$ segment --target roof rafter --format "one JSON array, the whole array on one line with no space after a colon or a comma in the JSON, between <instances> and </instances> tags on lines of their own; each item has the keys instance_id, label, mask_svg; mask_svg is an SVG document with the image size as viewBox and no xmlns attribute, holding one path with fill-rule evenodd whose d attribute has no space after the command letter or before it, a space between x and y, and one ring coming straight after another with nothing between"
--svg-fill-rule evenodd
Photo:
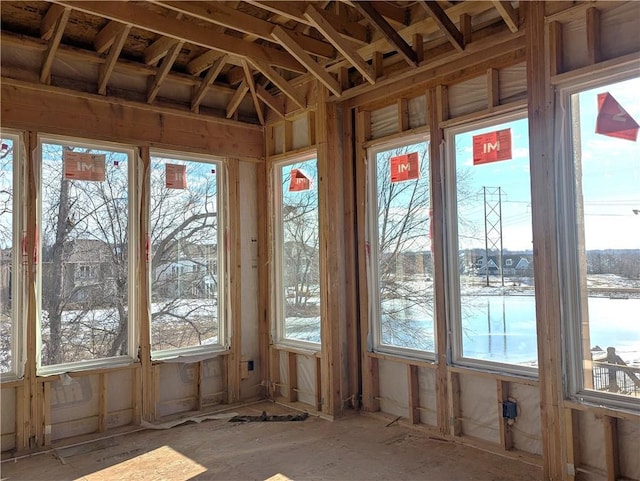
<instances>
[{"instance_id":1,"label":"roof rafter","mask_svg":"<svg viewBox=\"0 0 640 481\"><path fill-rule=\"evenodd\" d=\"M131 29L131 25L127 24L117 36L110 48L105 63L102 67L100 72L98 84L98 93L101 95L106 95L106 88L111 75L114 69L129 32Z\"/></svg>"},{"instance_id":2,"label":"roof rafter","mask_svg":"<svg viewBox=\"0 0 640 481\"><path fill-rule=\"evenodd\" d=\"M166 56L164 57L152 84L148 92L147 99L147 103L151 104L155 99L160 89L161 85L164 81L169 73L184 43L180 41L170 48Z\"/></svg>"},{"instance_id":3,"label":"roof rafter","mask_svg":"<svg viewBox=\"0 0 640 481\"><path fill-rule=\"evenodd\" d=\"M124 24L117 22L113 21L109 21L98 33L94 39L93 44L96 51L101 54L107 51L114 41L117 36L122 30L124 28Z\"/></svg>"},{"instance_id":4,"label":"roof rafter","mask_svg":"<svg viewBox=\"0 0 640 481\"><path fill-rule=\"evenodd\" d=\"M285 120L284 100L283 96L276 97L270 94L262 85L258 84L256 87L256 95L272 110L281 118Z\"/></svg>"},{"instance_id":5,"label":"roof rafter","mask_svg":"<svg viewBox=\"0 0 640 481\"><path fill-rule=\"evenodd\" d=\"M187 22L183 19L169 18L136 4L128 2L73 1L67 0L54 0L56 3L91 14L107 18L128 24L134 24L138 27L144 29L196 45L245 58L256 58L264 62L298 73L306 73L305 69L293 58L286 52L239 39L230 35L219 33L212 29Z\"/></svg>"},{"instance_id":6,"label":"roof rafter","mask_svg":"<svg viewBox=\"0 0 640 481\"><path fill-rule=\"evenodd\" d=\"M375 73L369 64L343 39L323 13L312 5L309 5L305 12L305 17L312 23L314 27L324 35L340 52L371 84L375 84Z\"/></svg>"},{"instance_id":7,"label":"roof rafter","mask_svg":"<svg viewBox=\"0 0 640 481\"><path fill-rule=\"evenodd\" d=\"M509 28L513 33L517 32L519 28L518 25L518 14L509 1L499 0L493 0L493 3L497 11L498 11Z\"/></svg>"},{"instance_id":8,"label":"roof rafter","mask_svg":"<svg viewBox=\"0 0 640 481\"><path fill-rule=\"evenodd\" d=\"M353 2L353 7L357 10L369 21L374 25L387 40L393 48L395 48L398 52L407 62L411 66L417 66L417 54L409 44L400 36L395 28L390 25L374 6L372 2L368 1Z\"/></svg>"},{"instance_id":9,"label":"roof rafter","mask_svg":"<svg viewBox=\"0 0 640 481\"><path fill-rule=\"evenodd\" d=\"M230 100L227 106L226 111L226 118L229 119L234 115L249 89L246 81L243 81L234 94Z\"/></svg>"},{"instance_id":10,"label":"roof rafter","mask_svg":"<svg viewBox=\"0 0 640 481\"><path fill-rule=\"evenodd\" d=\"M272 41L271 34L275 28L273 24L255 17L230 8L222 4L180 1L170 1L150 0L153 2L176 11L193 16L199 19L241 32L251 36L247 41L252 41L256 38ZM334 57L336 52L331 44L301 33L290 31L290 35L295 38L304 50L313 55L329 59Z\"/></svg>"},{"instance_id":11,"label":"roof rafter","mask_svg":"<svg viewBox=\"0 0 640 481\"><path fill-rule=\"evenodd\" d=\"M148 65L154 65L167 54L171 48L181 42L175 38L162 36L155 41L144 50L143 57L144 63Z\"/></svg>"},{"instance_id":12,"label":"roof rafter","mask_svg":"<svg viewBox=\"0 0 640 481\"><path fill-rule=\"evenodd\" d=\"M228 55L224 54L223 56L217 59L207 73L205 77L201 82L191 100L191 111L195 112L198 111L200 104L207 92L209 87L215 80L220 73L226 62Z\"/></svg>"},{"instance_id":13,"label":"roof rafter","mask_svg":"<svg viewBox=\"0 0 640 481\"><path fill-rule=\"evenodd\" d=\"M271 67L267 64L256 59L249 59L256 69L260 70L271 82L281 90L283 94L287 96L302 109L306 108L306 102L303 96L298 93L291 84L282 77Z\"/></svg>"},{"instance_id":14,"label":"roof rafter","mask_svg":"<svg viewBox=\"0 0 640 481\"><path fill-rule=\"evenodd\" d=\"M462 34L439 4L435 1L416 0L425 9L444 34L447 39L452 43L454 47L460 51L464 51L464 39Z\"/></svg>"},{"instance_id":15,"label":"roof rafter","mask_svg":"<svg viewBox=\"0 0 640 481\"><path fill-rule=\"evenodd\" d=\"M335 78L330 75L325 69L311 58L282 27L276 27L273 31L273 37L281 43L286 50L287 50L317 78L321 82L332 92L339 97L342 91L341 87Z\"/></svg>"},{"instance_id":16,"label":"roof rafter","mask_svg":"<svg viewBox=\"0 0 640 481\"><path fill-rule=\"evenodd\" d=\"M47 11L43 18L41 22L40 29L40 37L44 40L49 40L53 34L60 18L64 12L65 9L62 5L52 4Z\"/></svg>"},{"instance_id":17,"label":"roof rafter","mask_svg":"<svg viewBox=\"0 0 640 481\"><path fill-rule=\"evenodd\" d=\"M40 83L49 83L51 69L56 52L60 44L71 10L70 8L64 8L60 15L57 18L53 33L50 37L47 50L43 53L43 61L40 74Z\"/></svg>"},{"instance_id":18,"label":"roof rafter","mask_svg":"<svg viewBox=\"0 0 640 481\"><path fill-rule=\"evenodd\" d=\"M264 117L261 104L258 97L257 97L255 85L252 72L247 61L242 59L242 64L246 79L247 84L249 87L258 118L261 125L265 125Z\"/></svg>"}]
</instances>

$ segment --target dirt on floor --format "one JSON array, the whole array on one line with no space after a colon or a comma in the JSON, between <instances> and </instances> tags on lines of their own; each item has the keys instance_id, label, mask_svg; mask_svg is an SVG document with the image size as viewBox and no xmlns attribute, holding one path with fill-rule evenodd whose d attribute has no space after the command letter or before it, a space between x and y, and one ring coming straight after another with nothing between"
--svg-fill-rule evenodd
<instances>
[{"instance_id":1,"label":"dirt on floor","mask_svg":"<svg viewBox=\"0 0 640 481\"><path fill-rule=\"evenodd\" d=\"M214 480L262 480L276 481L299 480L394 480L460 481L465 480L490 481L531 481L541 479L541 468L529 464L444 440L401 424L373 416L351 413L334 422L312 415L303 420L296 420L300 412L278 404L266 402L240 408L223 419L208 420L198 423L189 422L167 429L151 429L55 450L1 463L2 481L114 480L159 481ZM245 417L238 422L231 422L229 417L236 413Z\"/></svg>"}]
</instances>

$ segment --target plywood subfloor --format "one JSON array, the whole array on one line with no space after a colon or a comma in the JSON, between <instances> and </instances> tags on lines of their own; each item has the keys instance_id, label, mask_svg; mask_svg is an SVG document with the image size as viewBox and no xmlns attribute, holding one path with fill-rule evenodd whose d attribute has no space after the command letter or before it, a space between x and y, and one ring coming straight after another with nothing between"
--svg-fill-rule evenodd
<instances>
[{"instance_id":1,"label":"plywood subfloor","mask_svg":"<svg viewBox=\"0 0 640 481\"><path fill-rule=\"evenodd\" d=\"M541 470L534 466L454 443L433 439L425 433L380 418L353 413L334 422L311 416L304 421L232 423L227 420L209 420L198 424L190 423L163 430L145 430L92 443L2 463L2 480L12 481L103 480L159 480L175 481L198 480L341 480L506 481L510 480L527 481L540 480ZM271 403L261 403L236 410L240 414L257 415L264 411L268 414L298 414L287 407Z\"/></svg>"}]
</instances>

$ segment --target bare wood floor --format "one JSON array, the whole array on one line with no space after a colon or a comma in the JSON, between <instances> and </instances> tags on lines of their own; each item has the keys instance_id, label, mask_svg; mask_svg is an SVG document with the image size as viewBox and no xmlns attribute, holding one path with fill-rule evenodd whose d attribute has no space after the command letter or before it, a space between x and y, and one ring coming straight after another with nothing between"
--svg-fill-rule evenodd
<instances>
[{"instance_id":1,"label":"bare wood floor","mask_svg":"<svg viewBox=\"0 0 640 481\"><path fill-rule=\"evenodd\" d=\"M226 420L209 420L198 424L190 423L163 430L145 430L69 448L2 463L2 480L12 481L103 480L159 480L175 481L198 480L267 480L276 481L297 480L410 480L449 481L468 480L481 481L538 480L541 476L540 468L521 462L453 443L430 438L427 434L396 423L391 424L380 418L353 413L340 420L332 422L312 416L302 421L233 423ZM264 411L268 414L298 414L287 407L271 403L261 403L235 410L242 415L257 415Z\"/></svg>"}]
</instances>

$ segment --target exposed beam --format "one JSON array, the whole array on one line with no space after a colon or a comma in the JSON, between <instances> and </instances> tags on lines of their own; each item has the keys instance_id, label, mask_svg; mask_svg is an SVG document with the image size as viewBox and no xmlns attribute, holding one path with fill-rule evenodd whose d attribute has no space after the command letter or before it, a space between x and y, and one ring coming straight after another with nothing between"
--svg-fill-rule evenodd
<instances>
[{"instance_id":1,"label":"exposed beam","mask_svg":"<svg viewBox=\"0 0 640 481\"><path fill-rule=\"evenodd\" d=\"M256 87L256 95L272 110L281 118L285 120L284 97L276 97L267 92L265 88L261 85L259 83Z\"/></svg>"},{"instance_id":2,"label":"exposed beam","mask_svg":"<svg viewBox=\"0 0 640 481\"><path fill-rule=\"evenodd\" d=\"M214 83L215 80L224 66L228 57L226 54L216 60L214 64L209 70L196 91L191 101L191 111L197 112L200 104L207 92L210 85Z\"/></svg>"},{"instance_id":3,"label":"exposed beam","mask_svg":"<svg viewBox=\"0 0 640 481\"><path fill-rule=\"evenodd\" d=\"M40 29L40 37L44 40L49 40L53 34L58 21L66 9L60 5L52 4L47 11L43 18L41 22Z\"/></svg>"},{"instance_id":4,"label":"exposed beam","mask_svg":"<svg viewBox=\"0 0 640 481\"><path fill-rule=\"evenodd\" d=\"M40 78L40 83L49 83L51 69L56 52L60 44L71 10L70 8L64 8L64 10L58 18L54 28L54 31L49 40L48 47L43 56L43 61L41 69Z\"/></svg>"},{"instance_id":5,"label":"exposed beam","mask_svg":"<svg viewBox=\"0 0 640 481\"><path fill-rule=\"evenodd\" d=\"M94 47L96 51L101 54L107 51L114 41L117 36L124 28L124 24L114 21L110 21L106 26L101 29L94 39Z\"/></svg>"},{"instance_id":6,"label":"exposed beam","mask_svg":"<svg viewBox=\"0 0 640 481\"><path fill-rule=\"evenodd\" d=\"M261 104L258 97L257 97L255 85L252 72L246 60L242 60L243 70L244 70L247 84L249 87L258 118L261 125L265 125L264 117Z\"/></svg>"},{"instance_id":7,"label":"exposed beam","mask_svg":"<svg viewBox=\"0 0 640 481\"><path fill-rule=\"evenodd\" d=\"M216 2L207 2L170 1L150 0L155 3L174 10L220 26L242 32L250 36L246 41L253 41L258 38L270 41L274 26L273 24ZM313 55L329 59L335 57L335 51L332 45L316 38L293 31L288 32L305 51Z\"/></svg>"},{"instance_id":8,"label":"exposed beam","mask_svg":"<svg viewBox=\"0 0 640 481\"><path fill-rule=\"evenodd\" d=\"M366 1L357 1L352 4L365 18L375 26L378 30L406 61L411 66L417 66L417 54L398 33L396 29L389 24L374 6L372 2Z\"/></svg>"},{"instance_id":9,"label":"exposed beam","mask_svg":"<svg viewBox=\"0 0 640 481\"><path fill-rule=\"evenodd\" d=\"M179 42L172 46L166 56L164 57L152 84L148 92L147 103L152 104L160 89L162 83L164 82L184 44L184 42Z\"/></svg>"},{"instance_id":10,"label":"exposed beam","mask_svg":"<svg viewBox=\"0 0 640 481\"><path fill-rule=\"evenodd\" d=\"M224 55L228 60L228 55L217 51L211 50L193 59L187 64L186 68L187 72L193 75L199 75L199 74L215 65L216 61Z\"/></svg>"},{"instance_id":11,"label":"exposed beam","mask_svg":"<svg viewBox=\"0 0 640 481\"><path fill-rule=\"evenodd\" d=\"M375 73L371 67L339 34L329 21L323 15L319 10L312 5L309 5L305 12L305 17L312 23L314 27L324 35L340 52L371 84L375 84Z\"/></svg>"},{"instance_id":12,"label":"exposed beam","mask_svg":"<svg viewBox=\"0 0 640 481\"><path fill-rule=\"evenodd\" d=\"M335 95L339 97L342 93L342 89L336 79L330 74L320 65L311 58L311 56L304 51L289 34L289 33L282 28L278 26L273 31L273 37L283 45L285 49L303 65L321 82Z\"/></svg>"},{"instance_id":13,"label":"exposed beam","mask_svg":"<svg viewBox=\"0 0 640 481\"><path fill-rule=\"evenodd\" d=\"M248 84L244 81L238 88L230 100L228 105L226 109L226 118L228 119L232 117L238 108L240 104L249 90Z\"/></svg>"},{"instance_id":14,"label":"exposed beam","mask_svg":"<svg viewBox=\"0 0 640 481\"><path fill-rule=\"evenodd\" d=\"M498 11L509 28L514 33L518 31L518 14L512 6L510 1L500 0L493 0L496 10Z\"/></svg>"},{"instance_id":15,"label":"exposed beam","mask_svg":"<svg viewBox=\"0 0 640 481\"><path fill-rule=\"evenodd\" d=\"M314 26L305 15L306 2L267 1L248 0L248 2L258 7L298 22ZM345 21L342 17L323 9L323 13L339 34L353 41L363 44L370 43L370 33L366 27L358 23Z\"/></svg>"},{"instance_id":16,"label":"exposed beam","mask_svg":"<svg viewBox=\"0 0 640 481\"><path fill-rule=\"evenodd\" d=\"M261 61L298 73L306 73L305 69L293 58L287 53L277 49L248 42L226 34L176 18L169 18L133 2L113 2L54 0L55 2L83 12L128 24L133 24L140 28L171 37L196 45L245 58L255 58Z\"/></svg>"},{"instance_id":17,"label":"exposed beam","mask_svg":"<svg viewBox=\"0 0 640 481\"><path fill-rule=\"evenodd\" d=\"M410 12L409 8L396 6L388 2L376 1L372 2L366 2L372 4L375 9L385 18L398 24L407 25L410 23ZM350 3L353 7L357 7L358 1Z\"/></svg>"},{"instance_id":18,"label":"exposed beam","mask_svg":"<svg viewBox=\"0 0 640 481\"><path fill-rule=\"evenodd\" d=\"M98 87L98 93L101 95L106 95L106 88L110 77L114 69L129 32L131 29L131 25L125 25L122 31L118 35L111 46L104 65L102 67L99 78Z\"/></svg>"},{"instance_id":19,"label":"exposed beam","mask_svg":"<svg viewBox=\"0 0 640 481\"><path fill-rule=\"evenodd\" d=\"M155 65L158 61L164 57L171 48L181 41L171 37L163 37L165 36L159 38L145 49L143 55L143 60L146 65Z\"/></svg>"},{"instance_id":20,"label":"exposed beam","mask_svg":"<svg viewBox=\"0 0 640 481\"><path fill-rule=\"evenodd\" d=\"M268 64L261 62L256 59L249 59L250 62L259 70L275 85L281 90L283 94L287 96L297 104L302 109L306 108L306 102L303 96L298 93L291 85L272 68Z\"/></svg>"},{"instance_id":21,"label":"exposed beam","mask_svg":"<svg viewBox=\"0 0 640 481\"><path fill-rule=\"evenodd\" d=\"M445 36L459 51L463 51L465 46L463 36L462 34L448 16L446 12L440 6L436 1L417 0L420 5L424 8L441 30Z\"/></svg>"}]
</instances>

